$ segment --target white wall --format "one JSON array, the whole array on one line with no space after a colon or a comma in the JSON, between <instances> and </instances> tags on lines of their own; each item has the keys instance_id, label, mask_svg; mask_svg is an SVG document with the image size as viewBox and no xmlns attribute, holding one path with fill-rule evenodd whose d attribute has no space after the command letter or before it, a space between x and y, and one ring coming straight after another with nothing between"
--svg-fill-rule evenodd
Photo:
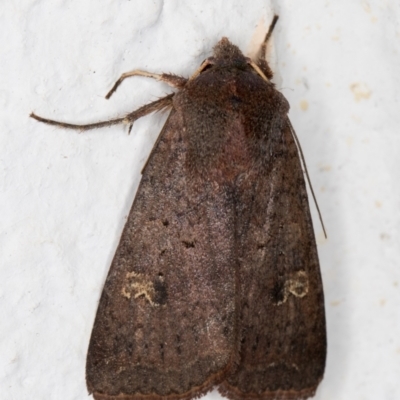
<instances>
[{"instance_id":1,"label":"white wall","mask_svg":"<svg viewBox=\"0 0 400 400\"><path fill-rule=\"evenodd\" d=\"M246 53L253 51L275 11L281 16L272 39L277 86L291 103L290 117L302 144L310 174L328 233L328 241L323 238L320 222L314 218L325 289L329 347L326 374L315 398L327 400L392 400L400 398L400 188L399 183L400 121L399 100L400 86L400 7L391 1L274 1L206 0L186 2L175 0L106 1L84 0L16 0L0 6L0 208L2 212L0 238L0 376L1 398L24 400L86 399L84 366L88 342L101 289L140 178L140 171L164 122L166 116L154 114L135 123L130 137L122 125L82 134L40 124L27 117L31 111L50 118L83 124L120 116L171 91L167 85L143 78L131 78L108 102L104 96L121 73L136 68L190 76L222 36L227 36ZM215 391L207 397L220 397Z\"/></svg>"}]
</instances>

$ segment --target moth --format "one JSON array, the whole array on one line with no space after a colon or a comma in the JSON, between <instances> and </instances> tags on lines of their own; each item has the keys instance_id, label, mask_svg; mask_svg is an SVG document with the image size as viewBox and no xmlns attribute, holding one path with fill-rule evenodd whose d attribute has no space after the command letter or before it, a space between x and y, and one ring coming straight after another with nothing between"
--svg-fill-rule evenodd
<instances>
[{"instance_id":1,"label":"moth","mask_svg":"<svg viewBox=\"0 0 400 400\"><path fill-rule=\"evenodd\" d=\"M142 172L142 178L101 295L88 350L86 370L87 388L96 400L186 400L199 397L217 386L221 394L232 400L263 399L305 399L313 395L323 376L326 356L326 335L323 292L316 246L301 161L302 154L288 116L289 104L271 81L273 73L265 59L266 46L279 17L275 16L255 62L248 58L225 37L214 46L213 55L205 60L189 79L169 74L157 74L136 70L123 74L106 97L110 97L124 79L133 76L145 76L166 82L178 90L121 118L87 125L76 125L47 119L31 114L38 121L66 128L85 130L123 123L130 125L139 118L155 111L170 109L168 118Z\"/></svg>"}]
</instances>

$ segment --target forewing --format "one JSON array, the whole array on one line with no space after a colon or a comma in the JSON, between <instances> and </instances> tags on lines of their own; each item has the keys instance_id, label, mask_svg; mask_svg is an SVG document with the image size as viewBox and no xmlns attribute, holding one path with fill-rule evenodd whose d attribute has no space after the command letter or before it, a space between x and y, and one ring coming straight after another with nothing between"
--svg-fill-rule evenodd
<instances>
[{"instance_id":1,"label":"forewing","mask_svg":"<svg viewBox=\"0 0 400 400\"><path fill-rule=\"evenodd\" d=\"M186 146L181 136L183 122L179 113L172 111L146 167L135 199L107 278L100 301L90 342L87 360L87 386L96 399L188 399L204 393L223 379L233 363L236 339L235 310L235 281L233 251L233 213L224 193L207 185L197 190L185 168Z\"/></svg>"},{"instance_id":2,"label":"forewing","mask_svg":"<svg viewBox=\"0 0 400 400\"><path fill-rule=\"evenodd\" d=\"M237 239L240 249L239 265L240 287L239 335L240 345L240 363L237 368L220 387L220 392L232 399L303 399L313 395L324 371L326 352L326 337L323 293L316 247L304 179L297 149L287 120L279 132L270 132L269 149L271 160L264 167L253 171L256 177L251 189L245 190L237 187Z\"/></svg>"}]
</instances>

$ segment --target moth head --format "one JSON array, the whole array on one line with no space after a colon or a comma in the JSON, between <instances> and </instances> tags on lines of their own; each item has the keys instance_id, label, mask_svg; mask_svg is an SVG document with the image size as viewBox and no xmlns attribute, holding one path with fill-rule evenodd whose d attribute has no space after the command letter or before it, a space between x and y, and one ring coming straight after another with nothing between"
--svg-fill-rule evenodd
<instances>
[{"instance_id":1,"label":"moth head","mask_svg":"<svg viewBox=\"0 0 400 400\"><path fill-rule=\"evenodd\" d=\"M240 49L235 45L233 45L225 36L214 46L213 52L213 56L206 60L215 65L222 66L227 65L242 66L246 66L248 63L248 58L244 56Z\"/></svg>"},{"instance_id":2,"label":"moth head","mask_svg":"<svg viewBox=\"0 0 400 400\"><path fill-rule=\"evenodd\" d=\"M214 67L221 68L232 68L245 69L249 66L267 82L272 78L272 72L265 60L260 60L256 63L248 57L245 57L239 48L233 44L224 36L214 47L212 56L203 61L201 65L189 80L192 80L206 70Z\"/></svg>"}]
</instances>

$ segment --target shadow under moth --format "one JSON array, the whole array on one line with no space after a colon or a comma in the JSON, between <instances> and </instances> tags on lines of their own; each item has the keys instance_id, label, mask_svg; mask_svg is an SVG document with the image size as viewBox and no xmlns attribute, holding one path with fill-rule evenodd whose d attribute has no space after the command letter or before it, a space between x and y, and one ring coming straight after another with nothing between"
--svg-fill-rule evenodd
<instances>
[{"instance_id":1,"label":"shadow under moth","mask_svg":"<svg viewBox=\"0 0 400 400\"><path fill-rule=\"evenodd\" d=\"M326 356L326 335L323 292L316 247L301 161L306 165L288 116L289 104L271 81L272 71L265 60L266 46L277 19L275 15L256 61L249 59L225 37L217 43L211 57L207 58L190 79L168 74L155 74L137 70L123 74L106 97L110 97L125 78L137 75L154 78L172 85L177 91L142 107L122 118L86 125L77 125L50 120L31 114L38 121L66 128L85 130L123 123L130 125L139 118L155 111L170 109L169 116L143 170L140 184L105 283L99 304L87 354L86 377L88 390L96 400L186 400L199 397L217 386L221 394L232 400L265 399L305 399L313 395L323 376Z\"/></svg>"}]
</instances>

